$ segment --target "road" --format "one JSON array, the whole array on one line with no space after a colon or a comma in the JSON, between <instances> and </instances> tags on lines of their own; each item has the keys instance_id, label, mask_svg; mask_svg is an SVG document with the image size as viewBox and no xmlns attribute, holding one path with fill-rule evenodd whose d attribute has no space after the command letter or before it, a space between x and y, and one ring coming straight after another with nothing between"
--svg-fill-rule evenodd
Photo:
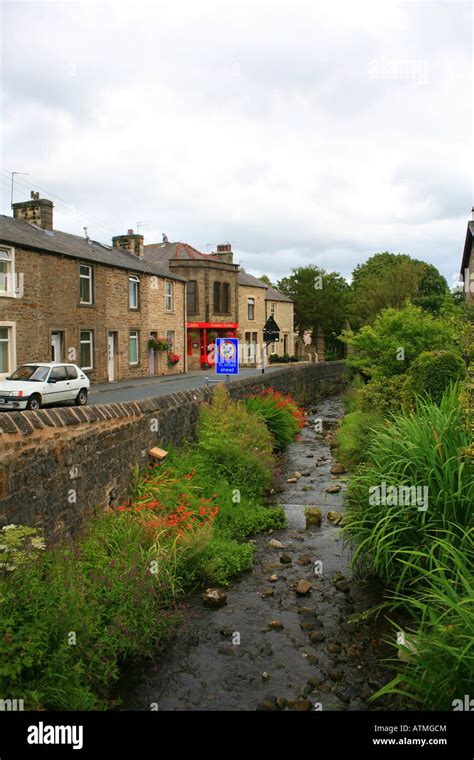
<instances>
[{"instance_id":1,"label":"road","mask_svg":"<svg viewBox=\"0 0 474 760\"><path fill-rule=\"evenodd\" d=\"M190 390L200 388L206 385L206 377L216 379L215 373L211 370L185 373L181 375L135 379L113 383L92 385L89 394L89 404L100 404L112 402L134 401L151 397L165 395L184 390ZM245 377L261 375L261 368L240 369L238 377ZM276 365L265 369L265 374L270 374L283 365Z\"/></svg>"}]
</instances>

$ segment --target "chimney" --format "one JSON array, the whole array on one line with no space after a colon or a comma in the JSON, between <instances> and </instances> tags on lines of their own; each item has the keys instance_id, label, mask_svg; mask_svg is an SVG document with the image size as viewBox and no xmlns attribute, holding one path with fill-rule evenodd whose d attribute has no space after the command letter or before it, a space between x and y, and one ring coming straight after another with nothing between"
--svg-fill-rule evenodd
<instances>
[{"instance_id":1,"label":"chimney","mask_svg":"<svg viewBox=\"0 0 474 760\"><path fill-rule=\"evenodd\" d=\"M134 234L134 229L129 229L126 235L114 236L112 239L113 247L118 248L134 255L140 258L144 258L144 236L140 234Z\"/></svg>"},{"instance_id":2,"label":"chimney","mask_svg":"<svg viewBox=\"0 0 474 760\"><path fill-rule=\"evenodd\" d=\"M53 230L53 202L49 200L40 198L37 192L31 191L29 201L19 202L12 204L13 214L14 218L32 223L41 228L47 230Z\"/></svg>"},{"instance_id":3,"label":"chimney","mask_svg":"<svg viewBox=\"0 0 474 760\"><path fill-rule=\"evenodd\" d=\"M223 262L233 264L233 254L230 242L223 244L217 244L217 251L213 255L218 257Z\"/></svg>"}]
</instances>

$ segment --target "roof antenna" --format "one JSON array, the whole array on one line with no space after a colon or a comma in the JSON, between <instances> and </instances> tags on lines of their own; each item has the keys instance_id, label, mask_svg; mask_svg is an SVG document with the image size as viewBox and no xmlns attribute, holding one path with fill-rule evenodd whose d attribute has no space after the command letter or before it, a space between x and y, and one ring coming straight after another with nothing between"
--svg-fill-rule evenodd
<instances>
[{"instance_id":1,"label":"roof antenna","mask_svg":"<svg viewBox=\"0 0 474 760\"><path fill-rule=\"evenodd\" d=\"M89 242L90 240L88 233L88 227L84 226L86 227L83 227L85 235L86 241Z\"/></svg>"}]
</instances>

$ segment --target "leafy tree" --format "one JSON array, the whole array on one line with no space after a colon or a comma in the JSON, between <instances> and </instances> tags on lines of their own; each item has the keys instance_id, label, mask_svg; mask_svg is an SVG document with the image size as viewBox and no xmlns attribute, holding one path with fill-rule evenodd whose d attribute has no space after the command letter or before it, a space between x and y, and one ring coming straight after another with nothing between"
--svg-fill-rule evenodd
<instances>
[{"instance_id":1,"label":"leafy tree","mask_svg":"<svg viewBox=\"0 0 474 760\"><path fill-rule=\"evenodd\" d=\"M275 286L267 275L261 275L258 279L260 280L267 285L274 288Z\"/></svg>"},{"instance_id":2,"label":"leafy tree","mask_svg":"<svg viewBox=\"0 0 474 760\"><path fill-rule=\"evenodd\" d=\"M373 325L366 325L356 334L351 330L344 331L341 339L355 351L347 357L348 364L369 379L381 379L405 373L414 360L424 351L455 349L460 339L458 320L454 317L450 319L440 319L419 307L409 303L405 308L399 310L392 308L382 311L375 319Z\"/></svg>"},{"instance_id":3,"label":"leafy tree","mask_svg":"<svg viewBox=\"0 0 474 760\"><path fill-rule=\"evenodd\" d=\"M433 265L414 259L407 255L390 253L386 251L372 256L363 264L357 265L353 272L351 288L350 323L355 328L372 323L378 313L385 308L401 309L410 300L424 309L435 314L439 313L445 295L449 292L447 282Z\"/></svg>"},{"instance_id":4,"label":"leafy tree","mask_svg":"<svg viewBox=\"0 0 474 760\"><path fill-rule=\"evenodd\" d=\"M313 266L307 266L293 269L292 274L279 281L277 286L279 290L294 301L295 327L301 335L306 330L312 330L314 336L319 326L325 336L326 340L329 344L339 341L337 337L346 324L350 287L344 278L338 273L334 272L328 273L323 269Z\"/></svg>"}]
</instances>

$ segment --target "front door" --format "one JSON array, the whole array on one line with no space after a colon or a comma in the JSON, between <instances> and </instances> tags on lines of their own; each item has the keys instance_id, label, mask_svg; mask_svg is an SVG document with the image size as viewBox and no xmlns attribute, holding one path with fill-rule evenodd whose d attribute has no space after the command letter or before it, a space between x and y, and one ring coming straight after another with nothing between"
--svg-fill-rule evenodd
<instances>
[{"instance_id":1,"label":"front door","mask_svg":"<svg viewBox=\"0 0 474 760\"><path fill-rule=\"evenodd\" d=\"M58 363L62 361L62 336L61 332L52 332L51 337L51 360Z\"/></svg>"},{"instance_id":2,"label":"front door","mask_svg":"<svg viewBox=\"0 0 474 760\"><path fill-rule=\"evenodd\" d=\"M115 335L113 332L109 332L108 335L108 382L115 382Z\"/></svg>"}]
</instances>

